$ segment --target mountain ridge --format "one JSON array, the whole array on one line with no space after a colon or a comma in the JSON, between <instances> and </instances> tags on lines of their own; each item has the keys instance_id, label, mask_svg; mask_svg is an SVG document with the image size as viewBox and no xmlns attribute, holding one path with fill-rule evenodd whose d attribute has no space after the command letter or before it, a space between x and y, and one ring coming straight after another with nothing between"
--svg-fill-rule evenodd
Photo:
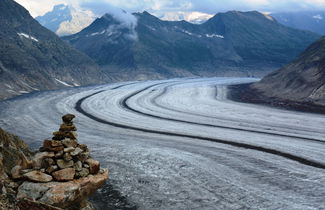
<instances>
[{"instance_id":1,"label":"mountain ridge","mask_svg":"<svg viewBox=\"0 0 325 210\"><path fill-rule=\"evenodd\" d=\"M310 32L292 29L284 26L269 17L257 12L242 12L234 11L218 14L202 24L194 24L184 21L164 21L146 12L133 14L137 19L137 25L133 31L119 23L104 18L107 14L97 19L88 27L76 34L62 38L92 58L106 71L117 71L124 70L128 72L140 71L146 74L152 74L162 78L184 76L207 76L224 75L230 72L245 72L254 69L276 69L290 61L306 47L320 36ZM117 30L106 30L110 29L117 28ZM272 34L275 30L276 34Z\"/></svg>"},{"instance_id":2,"label":"mountain ridge","mask_svg":"<svg viewBox=\"0 0 325 210\"><path fill-rule=\"evenodd\" d=\"M42 26L30 16L29 12L17 3L11 0L2 0L0 4L0 85L1 89L0 94L0 98L6 98L38 90L44 90L83 85L92 84L109 81L108 76L98 68L97 64L90 58L67 44L58 37L52 32Z\"/></svg>"},{"instance_id":3,"label":"mountain ridge","mask_svg":"<svg viewBox=\"0 0 325 210\"><path fill-rule=\"evenodd\" d=\"M259 82L246 85L238 85L230 88L230 97L241 102L247 102L263 104L284 108L294 109L294 110L320 113L325 114L325 36L324 36L312 44L299 56L292 62L284 67L266 76Z\"/></svg>"}]
</instances>

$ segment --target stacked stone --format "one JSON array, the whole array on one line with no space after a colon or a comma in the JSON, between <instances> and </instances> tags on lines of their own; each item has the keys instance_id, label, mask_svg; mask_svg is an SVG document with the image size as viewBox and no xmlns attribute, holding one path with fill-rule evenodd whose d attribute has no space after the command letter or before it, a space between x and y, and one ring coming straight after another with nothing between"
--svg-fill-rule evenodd
<instances>
[{"instance_id":1,"label":"stacked stone","mask_svg":"<svg viewBox=\"0 0 325 210\"><path fill-rule=\"evenodd\" d=\"M33 169L25 170L26 173L22 176L32 181L41 182L48 182L53 180L60 181L69 181L80 178L86 177L90 174L94 175L99 173L100 167L99 162L91 158L87 145L78 143L76 133L77 129L73 122L75 116L71 114L67 114L62 117L63 122L60 127L59 131L53 132L53 138L49 140L44 140L43 145L40 149L40 152L35 155L33 161Z\"/></svg>"}]
</instances>

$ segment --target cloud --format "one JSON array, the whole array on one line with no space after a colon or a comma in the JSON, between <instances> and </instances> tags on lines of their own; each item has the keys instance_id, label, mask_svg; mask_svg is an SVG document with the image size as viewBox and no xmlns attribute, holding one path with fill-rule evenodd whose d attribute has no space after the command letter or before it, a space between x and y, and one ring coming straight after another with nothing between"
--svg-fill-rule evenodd
<instances>
[{"instance_id":1,"label":"cloud","mask_svg":"<svg viewBox=\"0 0 325 210\"><path fill-rule=\"evenodd\" d=\"M252 10L276 12L276 11L311 10L325 10L325 0L15 0L18 2L30 11L33 16L41 15L48 11L50 11L54 5L62 3L73 5L74 7L78 6L91 9L96 15L102 15L107 12L109 12L111 7L117 7L125 10L129 12L141 12L145 10L150 11L170 12L173 11L195 11L212 14L232 10L241 10L245 11Z\"/></svg>"}]
</instances>

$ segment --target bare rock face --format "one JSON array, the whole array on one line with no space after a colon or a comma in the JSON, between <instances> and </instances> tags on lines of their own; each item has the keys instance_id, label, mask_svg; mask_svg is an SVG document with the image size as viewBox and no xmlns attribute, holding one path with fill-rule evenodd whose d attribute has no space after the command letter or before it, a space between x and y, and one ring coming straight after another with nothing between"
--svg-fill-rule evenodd
<instances>
[{"instance_id":1,"label":"bare rock face","mask_svg":"<svg viewBox=\"0 0 325 210\"><path fill-rule=\"evenodd\" d=\"M75 170L72 168L65 168L67 169L63 169L52 173L52 177L53 176L55 180L60 181L70 181L74 179L75 174Z\"/></svg>"},{"instance_id":2,"label":"bare rock face","mask_svg":"<svg viewBox=\"0 0 325 210\"><path fill-rule=\"evenodd\" d=\"M22 176L24 177L31 181L38 182L49 182L53 180L52 176L46 174L39 171L34 171L27 173Z\"/></svg>"},{"instance_id":3,"label":"bare rock face","mask_svg":"<svg viewBox=\"0 0 325 210\"><path fill-rule=\"evenodd\" d=\"M31 199L29 200L45 203L49 205L61 208L72 208L70 207L79 208L83 208L85 204L86 199L99 188L103 185L108 178L108 171L106 168L96 175L92 176L90 175L86 177L67 182L58 182L42 183L24 182L18 189L17 199Z\"/></svg>"}]
</instances>

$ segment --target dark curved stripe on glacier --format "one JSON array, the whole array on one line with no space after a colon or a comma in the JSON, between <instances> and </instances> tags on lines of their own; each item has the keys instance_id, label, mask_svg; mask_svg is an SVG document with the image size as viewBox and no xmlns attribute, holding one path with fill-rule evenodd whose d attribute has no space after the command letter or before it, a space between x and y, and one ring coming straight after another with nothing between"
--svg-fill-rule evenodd
<instances>
[{"instance_id":1,"label":"dark curved stripe on glacier","mask_svg":"<svg viewBox=\"0 0 325 210\"><path fill-rule=\"evenodd\" d=\"M205 115L199 114L195 114L188 112L180 110L173 109L163 106L156 102L156 100L167 92L167 88L169 87L164 87L162 92L150 100L151 103L156 106L160 108L185 114L195 116L199 116L207 118L224 120L226 121L233 122L235 121L227 119L226 118L216 117L210 117ZM243 129L244 131L249 132L259 133L264 134L268 134L278 136L285 136L289 138L293 138L305 140L312 141L319 143L325 144L325 141L313 138L307 138L299 136L284 134L280 134L264 131L249 130ZM203 123L199 125L203 125L210 126L228 129L232 129L241 130L241 128L236 128L227 126L219 126L211 124L203 124ZM308 130L304 130L300 129L300 131L306 131ZM190 122L192 121L187 121L185 122L192 123ZM277 126L273 126L273 127L278 128ZM195 123L195 122L191 122L193 123ZM279 127L282 128L284 127ZM289 129L291 128L286 128Z\"/></svg>"},{"instance_id":2,"label":"dark curved stripe on glacier","mask_svg":"<svg viewBox=\"0 0 325 210\"><path fill-rule=\"evenodd\" d=\"M292 135L285 134L281 134L264 131L248 130L249 129L231 127L227 126L209 124L205 123L198 123L190 121L183 120L165 117L155 115L142 112L131 107L127 104L127 101L136 95L155 86L160 85L165 83L158 83L160 84L152 85L141 90L137 91L125 98L120 102L121 106L122 106L134 112L142 115L159 119L171 121L184 123L188 124L206 126L206 127L219 128L231 130L241 131L254 133L270 135L284 137L299 139L311 141L323 144L325 144L325 142L320 140Z\"/></svg>"},{"instance_id":3,"label":"dark curved stripe on glacier","mask_svg":"<svg viewBox=\"0 0 325 210\"><path fill-rule=\"evenodd\" d=\"M133 130L150 133L165 135L169 136L182 137L194 139L198 139L208 141L219 143L246 149L250 149L271 154L283 157L300 163L305 165L314 167L316 168L325 169L325 165L321 163L297 156L289 153L278 151L276 150L248 144L218 139L191 135L183 134L172 133L163 131L158 131L154 130L135 127L121 124L107 121L92 115L84 110L82 107L82 104L86 99L105 91L103 90L84 97L78 100L75 106L75 110L91 119L103 124L105 124L116 127ZM141 90L134 93L137 94L144 90ZM147 89L155 85L144 88ZM119 87L115 88L116 89ZM130 94L133 95L135 94Z\"/></svg>"}]
</instances>

